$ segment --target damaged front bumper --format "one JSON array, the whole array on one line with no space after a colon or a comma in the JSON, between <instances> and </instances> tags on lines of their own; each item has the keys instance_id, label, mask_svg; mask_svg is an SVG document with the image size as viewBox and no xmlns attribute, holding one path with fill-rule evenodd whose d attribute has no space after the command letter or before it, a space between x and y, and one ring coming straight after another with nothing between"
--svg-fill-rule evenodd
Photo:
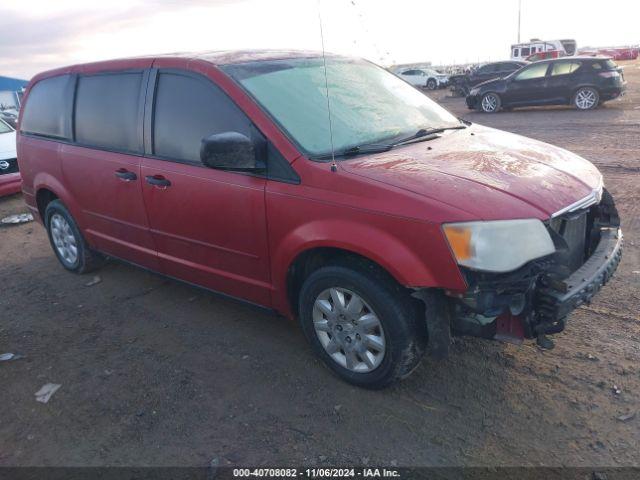
<instances>
[{"instance_id":1,"label":"damaged front bumper","mask_svg":"<svg viewBox=\"0 0 640 480\"><path fill-rule=\"evenodd\" d=\"M588 304L595 295L608 281L616 270L621 260L623 247L623 237L620 228L611 228L601 232L601 237L596 249L583 265L566 279L558 281L547 275L541 276L534 299L535 311L537 312L538 320L533 329L535 334L546 333L557 333L563 330L567 316L575 309L584 304Z\"/></svg>"},{"instance_id":2,"label":"damaged front bumper","mask_svg":"<svg viewBox=\"0 0 640 480\"><path fill-rule=\"evenodd\" d=\"M540 344L547 342L545 335L558 333L564 330L568 316L575 309L590 302L596 293L608 282L620 263L623 247L623 239L618 215L612 197L605 191L600 204L575 212L568 213L547 222L547 227L556 247L556 253L544 258L533 261L513 272L497 274L479 272L466 269L462 270L469 288L463 293L446 292L449 298L447 315L440 316L441 320L431 322L445 322L450 328L430 328L436 335L448 329L451 335L466 335L519 343L525 338L537 338ZM447 339L429 338L442 349Z\"/></svg>"}]
</instances>

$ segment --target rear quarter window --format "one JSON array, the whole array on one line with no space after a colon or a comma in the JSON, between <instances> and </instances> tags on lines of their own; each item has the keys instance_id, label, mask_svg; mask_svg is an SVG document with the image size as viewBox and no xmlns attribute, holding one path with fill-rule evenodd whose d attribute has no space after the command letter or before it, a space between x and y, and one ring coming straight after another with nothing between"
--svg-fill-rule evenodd
<instances>
[{"instance_id":1,"label":"rear quarter window","mask_svg":"<svg viewBox=\"0 0 640 480\"><path fill-rule=\"evenodd\" d=\"M132 73L124 72L79 77L76 94L75 111L75 141L81 145L92 146L117 151L136 153L143 150L140 133L142 101L141 94L142 73L138 72Z\"/></svg>"},{"instance_id":2,"label":"rear quarter window","mask_svg":"<svg viewBox=\"0 0 640 480\"><path fill-rule=\"evenodd\" d=\"M70 117L71 79L70 74L61 76L44 79L36 83L31 89L26 102L22 116L21 125L21 132L26 133L61 139L71 139L71 133Z\"/></svg>"}]
</instances>

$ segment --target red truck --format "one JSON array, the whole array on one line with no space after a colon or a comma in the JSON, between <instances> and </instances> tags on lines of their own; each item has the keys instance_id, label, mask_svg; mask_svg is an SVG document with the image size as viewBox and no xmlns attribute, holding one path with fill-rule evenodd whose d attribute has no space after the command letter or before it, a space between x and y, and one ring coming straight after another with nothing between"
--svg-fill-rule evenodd
<instances>
[{"instance_id":1,"label":"red truck","mask_svg":"<svg viewBox=\"0 0 640 480\"><path fill-rule=\"evenodd\" d=\"M26 88L17 141L25 202L48 231L52 247L64 269L81 274L97 267L105 257L120 259L202 287L272 309L299 322L313 349L331 370L350 383L378 389L411 373L427 349L435 356L445 356L453 334L514 341L536 337L542 346L552 346L546 335L564 330L570 311L589 300L607 282L621 260L622 240L617 212L596 168L581 157L544 143L459 120L404 81L368 61L311 52L254 51L177 55L109 61L69 67L38 74Z\"/></svg>"}]
</instances>

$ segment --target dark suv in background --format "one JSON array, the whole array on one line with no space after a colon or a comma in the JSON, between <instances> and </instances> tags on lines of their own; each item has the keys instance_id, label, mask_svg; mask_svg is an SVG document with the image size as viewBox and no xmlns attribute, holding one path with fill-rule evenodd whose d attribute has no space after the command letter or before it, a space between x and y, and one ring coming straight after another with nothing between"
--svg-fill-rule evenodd
<instances>
[{"instance_id":1,"label":"dark suv in background","mask_svg":"<svg viewBox=\"0 0 640 480\"><path fill-rule=\"evenodd\" d=\"M466 96L472 87L488 80L505 77L520 69L528 64L528 62L516 61L505 61L501 62L497 62L484 64L466 74L450 76L449 82L452 91L462 96Z\"/></svg>"},{"instance_id":2,"label":"dark suv in background","mask_svg":"<svg viewBox=\"0 0 640 480\"><path fill-rule=\"evenodd\" d=\"M578 110L589 110L595 108L603 102L614 99L624 94L626 86L622 70L610 58L596 57L567 57L560 59L553 59L533 63L503 79L497 79L481 83L471 90L466 99L467 107L487 113L494 113L500 110L523 106L550 105L566 105L573 104Z\"/></svg>"}]
</instances>

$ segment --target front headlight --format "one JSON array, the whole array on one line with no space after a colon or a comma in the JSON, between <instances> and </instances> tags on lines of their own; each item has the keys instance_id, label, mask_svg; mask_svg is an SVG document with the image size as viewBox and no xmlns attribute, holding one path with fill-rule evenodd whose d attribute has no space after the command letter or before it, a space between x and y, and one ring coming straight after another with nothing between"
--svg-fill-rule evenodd
<instances>
[{"instance_id":1,"label":"front headlight","mask_svg":"<svg viewBox=\"0 0 640 480\"><path fill-rule=\"evenodd\" d=\"M521 220L486 221L443 224L443 230L458 264L472 269L491 272L506 272L514 270L534 259L553 253L555 249L553 242L543 223L536 219L525 219Z\"/></svg>"}]
</instances>

